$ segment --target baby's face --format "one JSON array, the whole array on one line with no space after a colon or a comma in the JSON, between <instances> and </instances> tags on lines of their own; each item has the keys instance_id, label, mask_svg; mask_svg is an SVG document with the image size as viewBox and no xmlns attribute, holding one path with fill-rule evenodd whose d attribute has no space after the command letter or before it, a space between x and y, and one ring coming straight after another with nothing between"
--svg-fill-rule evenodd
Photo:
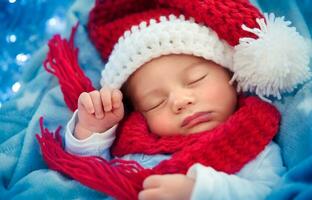
<instances>
[{"instance_id":1,"label":"baby's face","mask_svg":"<svg viewBox=\"0 0 312 200\"><path fill-rule=\"evenodd\" d=\"M235 110L237 102L237 94L235 88L229 84L230 74L222 67L210 61L198 57L187 55L169 55L154 59L140 67L128 80L127 91L133 103L136 110L141 112L145 117L151 131L159 135L190 134L212 129L227 119Z\"/></svg>"}]
</instances>

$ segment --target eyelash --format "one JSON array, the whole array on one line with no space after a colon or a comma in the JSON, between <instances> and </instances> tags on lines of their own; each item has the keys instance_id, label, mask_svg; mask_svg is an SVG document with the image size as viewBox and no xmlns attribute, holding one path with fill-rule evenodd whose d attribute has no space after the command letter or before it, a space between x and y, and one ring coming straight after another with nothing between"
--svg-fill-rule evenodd
<instances>
[{"instance_id":1,"label":"eyelash","mask_svg":"<svg viewBox=\"0 0 312 200\"><path fill-rule=\"evenodd\" d=\"M152 110L156 108L162 104L162 103L166 101L164 100L161 101L161 102L151 108L147 110L147 112Z\"/></svg>"},{"instance_id":2,"label":"eyelash","mask_svg":"<svg viewBox=\"0 0 312 200\"><path fill-rule=\"evenodd\" d=\"M205 75L196 80L189 83L187 84L190 85L196 83L204 79L207 75L206 73Z\"/></svg>"},{"instance_id":3,"label":"eyelash","mask_svg":"<svg viewBox=\"0 0 312 200\"><path fill-rule=\"evenodd\" d=\"M187 84L190 85L196 83L204 79L207 75L206 73L205 75L196 80L189 83ZM166 101L164 100L163 99L160 103L147 110L146 112L150 111L156 108L162 104L162 103Z\"/></svg>"}]
</instances>

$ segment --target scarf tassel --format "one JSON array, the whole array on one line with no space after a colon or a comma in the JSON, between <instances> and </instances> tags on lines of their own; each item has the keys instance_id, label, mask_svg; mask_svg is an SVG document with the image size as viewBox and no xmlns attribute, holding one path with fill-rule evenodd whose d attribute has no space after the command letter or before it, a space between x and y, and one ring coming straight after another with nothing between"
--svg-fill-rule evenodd
<instances>
[{"instance_id":1,"label":"scarf tassel","mask_svg":"<svg viewBox=\"0 0 312 200\"><path fill-rule=\"evenodd\" d=\"M55 133L51 132L46 128L44 128L43 121L43 116L40 119L40 125L41 135L37 134L35 135L40 145L43 157L49 167L50 168L66 175L74 179L91 188L118 199L132 200L138 198L138 192L142 190L142 183L145 178L151 174L150 170L146 170L136 162L119 159L115 159L108 161L100 157L92 156L86 156L84 157L71 154L65 151L62 146L62 139L60 135L60 131L61 127L58 127Z\"/></svg>"},{"instance_id":2,"label":"scarf tassel","mask_svg":"<svg viewBox=\"0 0 312 200\"><path fill-rule=\"evenodd\" d=\"M63 93L65 102L71 111L77 110L77 104L79 95L83 92L93 91L94 89L90 80L84 73L80 67L78 61L78 49L74 47L74 36L77 30L79 24L77 23L72 29L69 41L62 39L59 34L55 35L48 41L49 51L43 65L46 71L54 75L58 78L61 89Z\"/></svg>"}]
</instances>

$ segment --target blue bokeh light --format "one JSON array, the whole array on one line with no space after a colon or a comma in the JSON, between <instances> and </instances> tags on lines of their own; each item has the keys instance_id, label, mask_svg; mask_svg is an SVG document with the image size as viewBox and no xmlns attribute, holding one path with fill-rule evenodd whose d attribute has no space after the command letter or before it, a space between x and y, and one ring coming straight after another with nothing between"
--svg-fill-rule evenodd
<instances>
[{"instance_id":1,"label":"blue bokeh light","mask_svg":"<svg viewBox=\"0 0 312 200\"><path fill-rule=\"evenodd\" d=\"M62 32L66 28L65 17L66 13L73 0L62 1L44 0L0 0L0 82L0 109L2 104L16 94L22 86L22 82L20 82L22 72L25 65L35 51L48 41L47 40L54 34Z\"/></svg>"}]
</instances>

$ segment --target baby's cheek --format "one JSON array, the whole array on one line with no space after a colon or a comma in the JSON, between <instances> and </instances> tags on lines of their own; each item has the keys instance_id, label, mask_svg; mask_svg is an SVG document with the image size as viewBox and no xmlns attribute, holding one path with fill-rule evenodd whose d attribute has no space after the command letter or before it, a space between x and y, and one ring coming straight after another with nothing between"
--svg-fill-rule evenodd
<instances>
[{"instance_id":1,"label":"baby's cheek","mask_svg":"<svg viewBox=\"0 0 312 200\"><path fill-rule=\"evenodd\" d=\"M156 116L147 118L148 125L151 131L152 132L158 135L169 135L173 132L174 132L176 128L175 128L173 120L163 115L160 115Z\"/></svg>"}]
</instances>

